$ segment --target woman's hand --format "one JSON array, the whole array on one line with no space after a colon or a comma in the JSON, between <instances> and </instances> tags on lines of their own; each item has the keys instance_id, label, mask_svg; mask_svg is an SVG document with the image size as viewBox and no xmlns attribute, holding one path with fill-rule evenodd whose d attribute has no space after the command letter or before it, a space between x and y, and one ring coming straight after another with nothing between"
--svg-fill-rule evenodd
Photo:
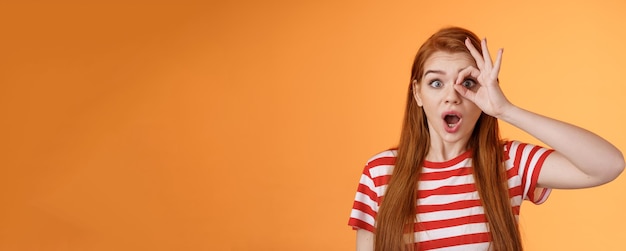
<instances>
[{"instance_id":1,"label":"woman's hand","mask_svg":"<svg viewBox=\"0 0 626 251\"><path fill-rule=\"evenodd\" d=\"M503 50L501 48L498 52L495 63L492 62L486 43L486 39L481 40L482 56L479 52L472 44L468 38L465 43L476 63L476 67L471 66L462 70L459 74L454 87L462 96L476 104L481 110L487 114L498 118L508 110L513 105L507 100L499 86L498 76L502 59ZM476 80L477 84L475 87L469 89L461 85L468 78Z\"/></svg>"}]
</instances>

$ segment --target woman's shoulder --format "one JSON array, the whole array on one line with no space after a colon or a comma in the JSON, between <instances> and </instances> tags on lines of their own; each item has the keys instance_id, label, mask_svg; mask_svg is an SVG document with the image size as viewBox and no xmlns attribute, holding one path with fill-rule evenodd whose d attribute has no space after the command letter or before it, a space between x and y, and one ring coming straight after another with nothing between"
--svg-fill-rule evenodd
<instances>
[{"instance_id":1,"label":"woman's shoulder","mask_svg":"<svg viewBox=\"0 0 626 251\"><path fill-rule=\"evenodd\" d=\"M393 148L378 153L372 156L367 162L364 169L364 173L373 178L390 175L394 167L397 155L397 149Z\"/></svg>"},{"instance_id":2,"label":"woman's shoulder","mask_svg":"<svg viewBox=\"0 0 626 251\"><path fill-rule=\"evenodd\" d=\"M531 143L524 142L516 140L506 140L503 142L503 146L506 153L507 152L524 149L543 148L547 148L542 146Z\"/></svg>"},{"instance_id":3,"label":"woman's shoulder","mask_svg":"<svg viewBox=\"0 0 626 251\"><path fill-rule=\"evenodd\" d=\"M515 151L519 148L522 147L522 148L530 144L515 140L510 140L508 139L503 141L503 149L505 153L510 153L508 152Z\"/></svg>"},{"instance_id":4,"label":"woman's shoulder","mask_svg":"<svg viewBox=\"0 0 626 251\"><path fill-rule=\"evenodd\" d=\"M553 150L547 147L519 141L515 140L509 140L504 145L504 152L506 160L514 160L517 162L528 159L535 161L542 160L548 156Z\"/></svg>"},{"instance_id":5,"label":"woman's shoulder","mask_svg":"<svg viewBox=\"0 0 626 251\"><path fill-rule=\"evenodd\" d=\"M392 160L395 164L395 160L397 156L397 149L395 148L390 148L392 149L385 150L378 153L369 158L366 162L368 166L375 165L382 162L384 163L388 163Z\"/></svg>"}]
</instances>

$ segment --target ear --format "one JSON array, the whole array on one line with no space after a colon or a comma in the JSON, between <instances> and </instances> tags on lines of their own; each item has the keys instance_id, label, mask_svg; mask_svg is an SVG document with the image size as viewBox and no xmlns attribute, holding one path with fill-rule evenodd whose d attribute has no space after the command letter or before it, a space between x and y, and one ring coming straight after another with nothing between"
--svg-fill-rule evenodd
<instances>
[{"instance_id":1,"label":"ear","mask_svg":"<svg viewBox=\"0 0 626 251\"><path fill-rule=\"evenodd\" d=\"M420 87L417 81L418 80L414 80L413 79L412 84L413 95L419 107L420 106L421 108L422 104L423 106L422 101L419 95L419 89Z\"/></svg>"}]
</instances>

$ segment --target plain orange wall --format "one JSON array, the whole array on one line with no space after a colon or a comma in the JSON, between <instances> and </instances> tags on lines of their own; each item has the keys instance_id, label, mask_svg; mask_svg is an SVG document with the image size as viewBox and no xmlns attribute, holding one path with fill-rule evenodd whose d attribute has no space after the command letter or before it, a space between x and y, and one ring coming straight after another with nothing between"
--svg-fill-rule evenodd
<instances>
[{"instance_id":1,"label":"plain orange wall","mask_svg":"<svg viewBox=\"0 0 626 251\"><path fill-rule=\"evenodd\" d=\"M434 31L449 24L466 27L489 39L491 49L506 48L500 79L508 98L519 106L591 129L626 151L625 116L626 3L622 1L566 1L561 2L535 1L241 1L197 3L56 3L0 4L0 223L0 250L354 250L354 233L346 224L362 166L371 155L397 142L412 57L421 43ZM623 250L626 220L625 175L614 182L591 190L555 191L545 205L523 205L521 221L527 250ZM540 142L504 124L503 136L535 143Z\"/></svg>"}]
</instances>

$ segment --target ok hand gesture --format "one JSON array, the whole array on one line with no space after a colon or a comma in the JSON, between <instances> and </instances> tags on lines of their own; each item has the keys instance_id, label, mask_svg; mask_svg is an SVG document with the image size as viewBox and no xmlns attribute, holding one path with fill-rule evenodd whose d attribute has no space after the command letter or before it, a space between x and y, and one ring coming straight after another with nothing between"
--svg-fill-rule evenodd
<instances>
[{"instance_id":1,"label":"ok hand gesture","mask_svg":"<svg viewBox=\"0 0 626 251\"><path fill-rule=\"evenodd\" d=\"M473 45L468 38L465 43L476 63L476 67L470 66L462 70L459 74L454 87L462 96L476 104L482 111L491 116L498 117L513 105L507 100L499 86L498 77L502 59L503 49L499 50L494 64L492 61L485 39L481 40L482 56L479 52ZM467 78L475 79L478 83L475 87L468 89L461 84Z\"/></svg>"}]
</instances>

